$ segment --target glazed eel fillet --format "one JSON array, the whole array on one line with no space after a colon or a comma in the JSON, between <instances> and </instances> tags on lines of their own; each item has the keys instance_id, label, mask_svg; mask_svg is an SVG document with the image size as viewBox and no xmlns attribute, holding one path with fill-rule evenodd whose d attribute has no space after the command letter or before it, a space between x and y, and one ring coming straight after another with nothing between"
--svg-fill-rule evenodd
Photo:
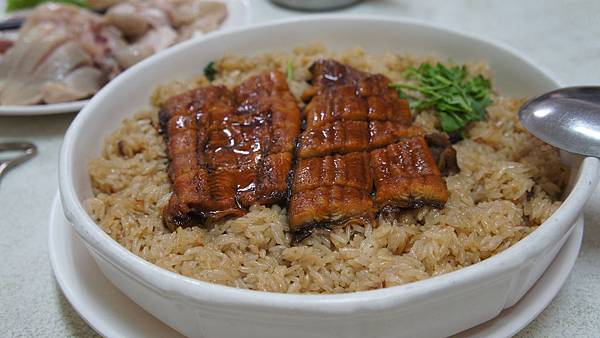
<instances>
[{"instance_id":1,"label":"glazed eel fillet","mask_svg":"<svg viewBox=\"0 0 600 338\"><path fill-rule=\"evenodd\" d=\"M312 85L302 97L310 101L305 108L306 128L298 137L295 168L288 209L290 229L294 232L296 241L308 236L313 228L326 227L353 222L370 222L378 212L390 212L429 205L439 208L443 207L448 198L448 191L437 164L449 163L453 154L446 136L434 136L435 152L429 150L424 129L412 125L412 120L407 101L400 98L395 90L388 88L389 79L382 75L367 74L332 60L320 60L311 65Z\"/></svg>"},{"instance_id":2,"label":"glazed eel fillet","mask_svg":"<svg viewBox=\"0 0 600 338\"><path fill-rule=\"evenodd\" d=\"M169 175L173 183L173 193L164 212L165 222L170 229L213 222L232 217L244 216L250 206L255 203L267 205L276 204L286 205L288 194L288 177L292 169L292 160L295 141L300 130L301 113L288 87L286 77L281 72L270 72L251 77L232 90L222 86L210 86L190 91L170 98L161 108L159 116L162 131L166 137L169 162Z\"/></svg>"}]
</instances>

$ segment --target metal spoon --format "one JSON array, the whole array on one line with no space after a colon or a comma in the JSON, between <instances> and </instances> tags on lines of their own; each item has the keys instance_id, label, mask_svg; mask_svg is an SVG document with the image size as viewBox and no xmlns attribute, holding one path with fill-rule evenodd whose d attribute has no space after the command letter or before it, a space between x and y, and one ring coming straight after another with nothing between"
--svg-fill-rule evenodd
<instances>
[{"instance_id":1,"label":"metal spoon","mask_svg":"<svg viewBox=\"0 0 600 338\"><path fill-rule=\"evenodd\" d=\"M2 177L5 172L21 163L34 156L37 152L36 146L34 144L26 142L9 142L7 143L0 143L0 152L5 151L22 151L22 154L16 157L12 158L4 159L0 159L0 182Z\"/></svg>"},{"instance_id":2,"label":"metal spoon","mask_svg":"<svg viewBox=\"0 0 600 338\"><path fill-rule=\"evenodd\" d=\"M600 157L600 87L593 87L568 87L549 92L528 101L520 108L519 117L523 126L543 141L561 149L574 153L590 156Z\"/></svg>"}]
</instances>

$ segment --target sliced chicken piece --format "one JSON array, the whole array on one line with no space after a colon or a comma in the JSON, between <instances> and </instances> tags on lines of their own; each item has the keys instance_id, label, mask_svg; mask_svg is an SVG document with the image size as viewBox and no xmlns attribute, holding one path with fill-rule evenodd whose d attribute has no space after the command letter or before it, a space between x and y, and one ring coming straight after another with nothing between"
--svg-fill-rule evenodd
<instances>
[{"instance_id":1,"label":"sliced chicken piece","mask_svg":"<svg viewBox=\"0 0 600 338\"><path fill-rule=\"evenodd\" d=\"M30 104L39 101L50 103L70 101L84 98L96 92L106 82L105 77L98 69L92 67L92 59L77 43L69 41L48 52L49 56L32 72L24 73L14 73L12 79L16 81L10 81L4 89L0 98L1 102L8 104Z\"/></svg>"},{"instance_id":2,"label":"sliced chicken piece","mask_svg":"<svg viewBox=\"0 0 600 338\"><path fill-rule=\"evenodd\" d=\"M68 101L88 97L98 90L112 74L118 72L115 61L111 63L104 37L115 33L105 26L100 16L73 6L52 4L39 6L32 11L19 33L16 43L4 56L0 62L0 104L31 104Z\"/></svg>"},{"instance_id":3,"label":"sliced chicken piece","mask_svg":"<svg viewBox=\"0 0 600 338\"><path fill-rule=\"evenodd\" d=\"M65 77L63 81L57 82L50 82L46 83L43 92L43 101L47 103L54 103L71 101L90 96L98 91L106 81L105 75L99 69L89 66L78 68Z\"/></svg>"},{"instance_id":4,"label":"sliced chicken piece","mask_svg":"<svg viewBox=\"0 0 600 338\"><path fill-rule=\"evenodd\" d=\"M0 104L33 104L38 103L41 99L41 93L38 86L28 88L24 85L37 64L41 63L45 55L51 53L55 48L66 40L67 36L58 31L52 32L52 25L41 25L33 29L28 34L21 36L14 47L10 49L0 63Z\"/></svg>"},{"instance_id":5,"label":"sliced chicken piece","mask_svg":"<svg viewBox=\"0 0 600 338\"><path fill-rule=\"evenodd\" d=\"M21 34L18 39L14 47L10 49L2 61L0 68L0 73L3 79L5 74L13 74L21 71L26 72L32 71L36 64L40 62L47 53L68 39L68 35L61 31L54 29L53 25L49 24L40 25L32 29L26 34Z\"/></svg>"},{"instance_id":6,"label":"sliced chicken piece","mask_svg":"<svg viewBox=\"0 0 600 338\"><path fill-rule=\"evenodd\" d=\"M227 8L223 3L215 2L209 2L193 0L181 1L189 3L191 5L175 7L178 9L171 16L175 27L179 27L179 40L181 41L216 30L224 22L227 17ZM194 9L188 12L181 10L181 7L191 7ZM188 19L191 17L193 12L195 18L191 20Z\"/></svg>"},{"instance_id":7,"label":"sliced chicken piece","mask_svg":"<svg viewBox=\"0 0 600 338\"><path fill-rule=\"evenodd\" d=\"M97 33L96 39L101 43L96 44L97 51L93 52L92 55L94 62L110 81L112 79L122 72L126 68L120 65L115 54L116 47L125 45L125 41L120 30L115 27L106 25L102 27Z\"/></svg>"},{"instance_id":8,"label":"sliced chicken piece","mask_svg":"<svg viewBox=\"0 0 600 338\"><path fill-rule=\"evenodd\" d=\"M105 16L108 23L118 28L126 38L138 38L151 29L170 25L170 20L168 14L162 10L156 7L150 2L124 2L111 7L107 12Z\"/></svg>"},{"instance_id":9,"label":"sliced chicken piece","mask_svg":"<svg viewBox=\"0 0 600 338\"><path fill-rule=\"evenodd\" d=\"M55 102L84 98L94 94L101 86L127 68L149 56L193 36L195 32L208 32L218 28L227 16L227 8L222 2L195 0L133 0L121 3L117 0L92 0L92 8L105 8L112 5L105 17L71 5L49 3L38 6L29 14L15 41L0 38L0 104L31 104ZM53 56L68 42L72 42L79 47L68 46L65 50L76 51L74 56L67 55L65 62ZM86 60L74 65L72 60L87 54ZM44 66L51 59L53 64Z\"/></svg>"},{"instance_id":10,"label":"sliced chicken piece","mask_svg":"<svg viewBox=\"0 0 600 338\"><path fill-rule=\"evenodd\" d=\"M161 50L165 49L174 44L177 40L177 33L169 26L161 26L147 32L140 38L130 45L123 41L116 40L113 48L116 59L121 67L127 68L148 57Z\"/></svg>"},{"instance_id":11,"label":"sliced chicken piece","mask_svg":"<svg viewBox=\"0 0 600 338\"><path fill-rule=\"evenodd\" d=\"M22 59L17 66L10 71L4 80L2 89L0 93L0 103L5 104L34 104L40 102L52 103L70 101L87 97L99 90L106 81L106 76L99 70L93 67L93 63L89 54L78 44L72 41L63 42L62 36L58 35L54 38L42 37L41 44L36 44L37 40L31 41L38 46L47 46L36 53L30 52L38 58Z\"/></svg>"},{"instance_id":12,"label":"sliced chicken piece","mask_svg":"<svg viewBox=\"0 0 600 338\"><path fill-rule=\"evenodd\" d=\"M165 49L178 42L178 35L176 30L172 26L170 14L171 9L170 2L148 1L129 1L131 2L121 3L109 9L106 15L107 22L119 29L129 41L124 41L114 40L111 48L121 67L127 68L159 51Z\"/></svg>"},{"instance_id":13,"label":"sliced chicken piece","mask_svg":"<svg viewBox=\"0 0 600 338\"><path fill-rule=\"evenodd\" d=\"M69 5L65 5L53 3L49 3L39 6L34 9L27 18L25 23L19 32L20 36L29 34L29 30L33 29L41 24L52 26L54 31L59 30L63 31L66 35L75 40L90 54L95 61L101 61L103 58L110 57L109 51L106 50L106 46L101 39L105 37L105 30L110 29L101 15Z\"/></svg>"},{"instance_id":14,"label":"sliced chicken piece","mask_svg":"<svg viewBox=\"0 0 600 338\"><path fill-rule=\"evenodd\" d=\"M55 49L49 52L50 54L44 59L42 63L38 65L29 80L33 82L39 82L39 80L61 80L69 75L73 71L82 66L92 64L92 59L79 44L73 41L67 41L59 46Z\"/></svg>"},{"instance_id":15,"label":"sliced chicken piece","mask_svg":"<svg viewBox=\"0 0 600 338\"><path fill-rule=\"evenodd\" d=\"M170 15L171 21L174 27L178 28L202 21L199 27L202 27L204 32L215 30L223 22L227 16L227 10L226 5L220 2L195 0L171 0L167 2L170 4Z\"/></svg>"},{"instance_id":16,"label":"sliced chicken piece","mask_svg":"<svg viewBox=\"0 0 600 338\"><path fill-rule=\"evenodd\" d=\"M124 36L131 37L135 37L140 36L150 29L150 26L147 20L138 13L135 6L130 3L121 3L109 9L106 14L105 17L110 24L120 29Z\"/></svg>"}]
</instances>

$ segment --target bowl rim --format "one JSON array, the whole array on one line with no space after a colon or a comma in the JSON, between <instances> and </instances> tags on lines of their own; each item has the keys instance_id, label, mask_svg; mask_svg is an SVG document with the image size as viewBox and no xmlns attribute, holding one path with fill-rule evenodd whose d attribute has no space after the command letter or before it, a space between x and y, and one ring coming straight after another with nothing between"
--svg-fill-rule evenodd
<instances>
[{"instance_id":1,"label":"bowl rim","mask_svg":"<svg viewBox=\"0 0 600 338\"><path fill-rule=\"evenodd\" d=\"M88 248L113 266L145 286L165 296L187 302L207 304L217 307L235 306L239 309L259 309L263 312L334 316L355 314L359 309L362 316L395 307L399 302L408 303L423 299L444 291L456 284L472 285L495 272L507 272L516 269L525 257L530 257L543 251L545 242L551 239L557 240L568 232L597 183L600 160L590 157L583 159L576 175L578 179L558 210L537 229L503 252L477 263L449 273L402 285L379 289L339 294L292 294L242 289L203 281L180 275L155 265L132 253L109 236L90 217L77 197L71 172L74 145L85 124L86 119L107 96L112 87L128 79L129 75L157 61L178 53L192 45L248 31L255 31L295 23L313 23L322 21L337 22L349 21L367 23L374 20L391 24L404 24L451 34L474 43L488 46L508 54L544 75L556 85L561 85L550 72L535 64L528 58L505 44L455 29L411 18L400 17L396 18L372 15L323 14L306 17L302 16L267 22L214 33L201 39L187 41L145 60L125 71L98 92L76 117L67 131L60 151L59 168L59 189L65 213Z\"/></svg>"}]
</instances>

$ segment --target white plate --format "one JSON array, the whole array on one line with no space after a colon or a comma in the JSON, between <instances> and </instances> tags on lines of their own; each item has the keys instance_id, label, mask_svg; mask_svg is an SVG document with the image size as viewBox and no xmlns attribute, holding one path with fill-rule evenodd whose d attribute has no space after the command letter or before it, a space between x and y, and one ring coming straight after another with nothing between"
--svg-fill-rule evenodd
<instances>
[{"instance_id":1,"label":"white plate","mask_svg":"<svg viewBox=\"0 0 600 338\"><path fill-rule=\"evenodd\" d=\"M82 109L89 101L89 99L62 103L35 105L0 105L0 116L31 116L56 114L76 112ZM228 17L219 30L224 30L245 25L250 22L251 17L250 6L250 0L212 0L222 2L226 4L228 9ZM8 15L5 12L6 4L6 0L0 0L0 21Z\"/></svg>"},{"instance_id":2,"label":"white plate","mask_svg":"<svg viewBox=\"0 0 600 338\"><path fill-rule=\"evenodd\" d=\"M106 279L63 214L60 199L58 193L54 200L49 219L49 255L52 267L58 283L69 302L88 324L99 333L107 337L180 337L181 335L145 311L124 295ZM580 248L583 232L583 220L579 218L572 233L550 266L538 281L516 305L503 311L494 319L461 333L456 337L510 337L523 328L541 313L563 286L575 262Z\"/></svg>"}]
</instances>

